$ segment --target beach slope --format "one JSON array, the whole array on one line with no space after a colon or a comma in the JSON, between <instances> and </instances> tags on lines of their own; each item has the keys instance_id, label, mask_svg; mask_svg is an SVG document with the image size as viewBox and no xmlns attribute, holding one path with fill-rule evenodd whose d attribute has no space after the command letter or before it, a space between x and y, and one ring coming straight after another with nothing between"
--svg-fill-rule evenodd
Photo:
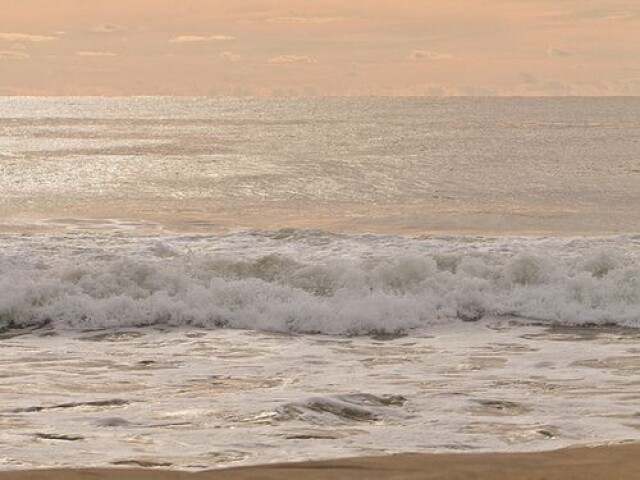
<instances>
[{"instance_id":1,"label":"beach slope","mask_svg":"<svg viewBox=\"0 0 640 480\"><path fill-rule=\"evenodd\" d=\"M335 460L266 465L191 473L161 470L109 469L43 470L0 472L0 480L82 480L89 479L112 480L320 480L386 479L417 480L544 480L623 480L640 478L640 444L624 444L612 446L572 448L547 452L531 453L447 454L406 454L377 457L367 457Z\"/></svg>"}]
</instances>

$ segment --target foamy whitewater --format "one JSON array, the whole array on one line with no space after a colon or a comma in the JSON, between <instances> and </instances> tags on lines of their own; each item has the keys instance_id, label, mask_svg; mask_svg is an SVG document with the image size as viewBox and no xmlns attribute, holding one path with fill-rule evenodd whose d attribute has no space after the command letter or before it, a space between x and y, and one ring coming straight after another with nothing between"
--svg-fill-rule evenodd
<instances>
[{"instance_id":1,"label":"foamy whitewater","mask_svg":"<svg viewBox=\"0 0 640 480\"><path fill-rule=\"evenodd\" d=\"M236 99L146 98L124 99L0 98L0 437L0 468L63 466L142 466L186 469L391 452L542 450L571 445L639 440L638 402L640 391L640 102L636 99Z\"/></svg>"},{"instance_id":2,"label":"foamy whitewater","mask_svg":"<svg viewBox=\"0 0 640 480\"><path fill-rule=\"evenodd\" d=\"M586 239L434 237L410 238L385 235L347 235L315 230L282 230L271 232L250 232L217 236L195 235L134 236L126 235L4 236L0 261L0 320L4 327L21 328L46 325L61 330L163 325L266 330L289 333L315 333L335 335L406 334L438 324L478 320L485 316L520 317L524 322L563 325L610 325L640 327L640 235Z\"/></svg>"}]
</instances>

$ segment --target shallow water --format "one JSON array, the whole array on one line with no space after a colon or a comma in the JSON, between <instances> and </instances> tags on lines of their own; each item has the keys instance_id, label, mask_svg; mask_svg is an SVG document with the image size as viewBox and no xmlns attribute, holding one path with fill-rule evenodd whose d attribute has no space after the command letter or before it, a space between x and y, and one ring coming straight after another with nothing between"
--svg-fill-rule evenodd
<instances>
[{"instance_id":1,"label":"shallow water","mask_svg":"<svg viewBox=\"0 0 640 480\"><path fill-rule=\"evenodd\" d=\"M400 452L485 451L526 451L552 449L579 443L605 443L639 438L640 424L637 403L640 393L639 331L614 328L560 329L524 326L507 319L489 319L479 323L439 327L419 335L385 340L299 335L281 335L239 330L146 329L61 333L43 330L3 340L0 355L0 432L2 468L92 465L140 465L192 469L292 460Z\"/></svg>"}]
</instances>

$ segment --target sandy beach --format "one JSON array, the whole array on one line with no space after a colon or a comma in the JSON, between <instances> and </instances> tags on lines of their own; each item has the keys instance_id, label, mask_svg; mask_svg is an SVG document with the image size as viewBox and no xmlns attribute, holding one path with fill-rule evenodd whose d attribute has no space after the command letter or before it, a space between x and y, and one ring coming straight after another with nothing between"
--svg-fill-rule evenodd
<instances>
[{"instance_id":1,"label":"sandy beach","mask_svg":"<svg viewBox=\"0 0 640 480\"><path fill-rule=\"evenodd\" d=\"M34 480L38 479L59 480L109 479L128 480L242 480L249 479L272 480L302 479L306 480L377 479L427 480L431 479L520 480L570 480L574 479L607 480L635 479L640 477L640 444L624 444L612 446L572 448L548 452L511 454L407 454L382 457L367 457L337 460L280 464L191 473L174 471L129 469L32 470L0 473L0 480Z\"/></svg>"}]
</instances>

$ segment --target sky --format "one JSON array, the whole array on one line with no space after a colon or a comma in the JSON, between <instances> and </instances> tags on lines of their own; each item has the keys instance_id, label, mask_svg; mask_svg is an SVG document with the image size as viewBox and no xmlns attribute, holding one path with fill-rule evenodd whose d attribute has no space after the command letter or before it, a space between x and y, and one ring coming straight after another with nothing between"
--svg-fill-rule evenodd
<instances>
[{"instance_id":1,"label":"sky","mask_svg":"<svg viewBox=\"0 0 640 480\"><path fill-rule=\"evenodd\" d=\"M0 95L497 95L640 95L640 0L0 0Z\"/></svg>"}]
</instances>

